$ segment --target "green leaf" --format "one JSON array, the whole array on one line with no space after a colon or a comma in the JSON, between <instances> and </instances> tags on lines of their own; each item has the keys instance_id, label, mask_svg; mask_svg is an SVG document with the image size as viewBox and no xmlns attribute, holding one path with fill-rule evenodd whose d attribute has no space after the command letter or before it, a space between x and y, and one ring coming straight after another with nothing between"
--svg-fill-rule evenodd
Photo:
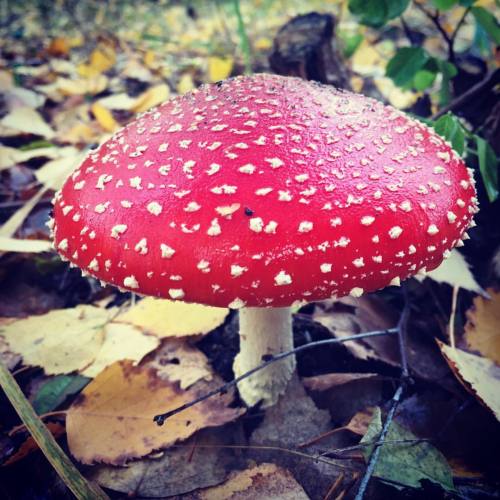
<instances>
[{"instance_id":1,"label":"green leaf","mask_svg":"<svg viewBox=\"0 0 500 500\"><path fill-rule=\"evenodd\" d=\"M59 375L51 378L42 385L36 395L33 401L33 406L36 412L40 415L52 411L62 404L67 397L78 392L89 383L91 379L78 375Z\"/></svg>"},{"instance_id":2,"label":"green leaf","mask_svg":"<svg viewBox=\"0 0 500 500\"><path fill-rule=\"evenodd\" d=\"M417 72L414 77L413 81L413 85L416 90L422 91L430 87L433 83L436 77L436 73L425 69L422 69Z\"/></svg>"},{"instance_id":3,"label":"green leaf","mask_svg":"<svg viewBox=\"0 0 500 500\"><path fill-rule=\"evenodd\" d=\"M405 48L400 48L389 62L386 68L386 75L392 79L395 84L402 87L413 79L415 75L425 64L429 60L429 56L425 50L420 47L403 47Z\"/></svg>"},{"instance_id":4,"label":"green leaf","mask_svg":"<svg viewBox=\"0 0 500 500\"><path fill-rule=\"evenodd\" d=\"M442 74L441 88L439 92L439 102L441 106L447 105L451 99L452 93L451 95L450 80L457 75L458 71L455 65L447 61L436 58L433 58L439 69Z\"/></svg>"},{"instance_id":5,"label":"green leaf","mask_svg":"<svg viewBox=\"0 0 500 500\"><path fill-rule=\"evenodd\" d=\"M345 31L340 31L339 36L342 42L342 50L344 58L350 58L356 51L363 40L363 35L359 33L352 35L347 34Z\"/></svg>"},{"instance_id":6,"label":"green leaf","mask_svg":"<svg viewBox=\"0 0 500 500\"><path fill-rule=\"evenodd\" d=\"M498 162L494 151L487 141L476 135L474 138L476 143L480 173L490 202L494 202L498 197L499 193L498 174Z\"/></svg>"},{"instance_id":7,"label":"green leaf","mask_svg":"<svg viewBox=\"0 0 500 500\"><path fill-rule=\"evenodd\" d=\"M500 45L500 27L498 22L494 15L482 7L472 7L471 11L475 18L477 23L484 29L496 45Z\"/></svg>"},{"instance_id":8,"label":"green leaf","mask_svg":"<svg viewBox=\"0 0 500 500\"><path fill-rule=\"evenodd\" d=\"M434 125L434 130L452 144L453 149L459 154L462 155L464 150L465 142L465 133L458 119L450 113L448 113L437 120Z\"/></svg>"},{"instance_id":9,"label":"green leaf","mask_svg":"<svg viewBox=\"0 0 500 500\"><path fill-rule=\"evenodd\" d=\"M371 27L380 28L390 20L401 15L406 9L410 0L349 0L348 5L350 12L355 15L360 17L360 23Z\"/></svg>"},{"instance_id":10,"label":"green leaf","mask_svg":"<svg viewBox=\"0 0 500 500\"><path fill-rule=\"evenodd\" d=\"M443 455L428 442L419 442L415 435L395 422L392 422L385 441L380 451L379 458L375 467L374 476L391 483L413 488L421 488L421 480L428 480L441 486L446 490L454 490L451 469ZM382 429L381 412L378 406L366 433L360 443L371 443L376 442ZM368 461L374 446L367 446L363 452L366 461Z\"/></svg>"},{"instance_id":11,"label":"green leaf","mask_svg":"<svg viewBox=\"0 0 500 500\"><path fill-rule=\"evenodd\" d=\"M442 10L448 10L456 4L458 0L432 0L432 3L437 9Z\"/></svg>"}]
</instances>

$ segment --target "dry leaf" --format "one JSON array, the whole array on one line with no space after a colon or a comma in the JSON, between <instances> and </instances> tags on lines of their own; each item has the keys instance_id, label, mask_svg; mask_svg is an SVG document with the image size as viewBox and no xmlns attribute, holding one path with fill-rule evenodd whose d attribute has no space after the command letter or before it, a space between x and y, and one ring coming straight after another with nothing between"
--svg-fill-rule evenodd
<instances>
[{"instance_id":1,"label":"dry leaf","mask_svg":"<svg viewBox=\"0 0 500 500\"><path fill-rule=\"evenodd\" d=\"M233 397L229 394L216 396L190 408L168 419L161 428L153 420L154 415L179 407L218 385L218 380L211 387L204 383L199 383L188 391L182 391L176 384L163 380L156 376L155 370L147 367L134 366L130 361L121 361L110 366L95 378L82 392L79 398L68 411L66 421L69 447L73 455L80 461L87 464L101 462L118 465L123 464L132 459L145 456L155 450L167 447L190 436L199 429L222 425L239 417L245 411L240 408L227 408Z\"/></svg>"},{"instance_id":2,"label":"dry leaf","mask_svg":"<svg viewBox=\"0 0 500 500\"><path fill-rule=\"evenodd\" d=\"M135 103L130 109L137 113L146 111L155 106L165 101L169 98L170 92L169 87L165 84L162 84L152 87L146 91L138 97Z\"/></svg>"},{"instance_id":3,"label":"dry leaf","mask_svg":"<svg viewBox=\"0 0 500 500\"><path fill-rule=\"evenodd\" d=\"M373 373L329 373L327 374L303 378L302 381L306 388L313 391L322 391L326 390L355 381L367 379L377 380L384 379L379 374Z\"/></svg>"},{"instance_id":4,"label":"dry leaf","mask_svg":"<svg viewBox=\"0 0 500 500\"><path fill-rule=\"evenodd\" d=\"M190 304L179 301L173 301L147 297L124 313L116 317L115 321L132 324L160 338L169 337L177 337L207 333L222 324L229 311L228 309L195 304Z\"/></svg>"},{"instance_id":5,"label":"dry leaf","mask_svg":"<svg viewBox=\"0 0 500 500\"><path fill-rule=\"evenodd\" d=\"M243 500L266 499L293 500L308 500L309 498L302 487L288 470L282 468L272 463L263 463L243 471L233 472L228 480L220 485L200 491L187 498L194 500Z\"/></svg>"},{"instance_id":6,"label":"dry leaf","mask_svg":"<svg viewBox=\"0 0 500 500\"><path fill-rule=\"evenodd\" d=\"M233 64L234 62L232 58L222 58L213 56L208 58L208 74L210 82L216 82L225 79L229 77L233 68Z\"/></svg>"},{"instance_id":7,"label":"dry leaf","mask_svg":"<svg viewBox=\"0 0 500 500\"><path fill-rule=\"evenodd\" d=\"M118 93L120 94L115 94L101 98L97 102L108 109L115 110L131 110L136 103L138 98L131 97L125 93Z\"/></svg>"},{"instance_id":8,"label":"dry leaf","mask_svg":"<svg viewBox=\"0 0 500 500\"><path fill-rule=\"evenodd\" d=\"M393 106L399 109L407 108L413 105L419 97L417 93L407 90L403 90L399 87L395 85L391 78L379 76L374 78L374 83L379 91L389 102Z\"/></svg>"},{"instance_id":9,"label":"dry leaf","mask_svg":"<svg viewBox=\"0 0 500 500\"><path fill-rule=\"evenodd\" d=\"M449 258L444 260L440 266L426 274L426 277L431 279L440 283L446 283L452 286L457 286L480 294L484 294L484 290L479 286L471 272L468 264L462 254L456 250L453 250ZM416 277L420 281L426 278L420 277Z\"/></svg>"},{"instance_id":10,"label":"dry leaf","mask_svg":"<svg viewBox=\"0 0 500 500\"><path fill-rule=\"evenodd\" d=\"M473 394L487 407L491 410L500 422L500 367L489 359L478 356L459 349L455 349L445 344L437 341L445 358L456 377L461 381L466 389Z\"/></svg>"},{"instance_id":11,"label":"dry leaf","mask_svg":"<svg viewBox=\"0 0 500 500\"><path fill-rule=\"evenodd\" d=\"M184 73L180 78L176 88L178 94L184 94L194 89L195 85L193 81L192 75L189 73Z\"/></svg>"},{"instance_id":12,"label":"dry leaf","mask_svg":"<svg viewBox=\"0 0 500 500\"><path fill-rule=\"evenodd\" d=\"M207 382L213 379L212 371L205 355L198 349L190 345L183 339L168 339L155 354L154 360L150 361L147 365L157 370L157 376L172 382L179 382L181 389L186 389L203 378Z\"/></svg>"},{"instance_id":13,"label":"dry leaf","mask_svg":"<svg viewBox=\"0 0 500 500\"><path fill-rule=\"evenodd\" d=\"M0 326L0 335L4 336L12 351L23 355L24 364L43 367L46 374L62 374L84 369L96 359L104 339L103 329L113 311L86 305L80 305L75 308L54 310L46 314L17 320L7 325Z\"/></svg>"},{"instance_id":14,"label":"dry leaf","mask_svg":"<svg viewBox=\"0 0 500 500\"><path fill-rule=\"evenodd\" d=\"M474 304L472 308L467 311L468 322L465 326L465 337L468 347L479 352L484 356L489 358L500 365L500 294L489 288L487 291L491 298L489 300L479 296L474 298Z\"/></svg>"},{"instance_id":15,"label":"dry leaf","mask_svg":"<svg viewBox=\"0 0 500 500\"><path fill-rule=\"evenodd\" d=\"M21 133L32 134L41 136L47 139L52 139L55 135L54 131L46 122L38 112L30 107L18 107L5 116L0 120L0 124L5 127L7 127Z\"/></svg>"},{"instance_id":16,"label":"dry leaf","mask_svg":"<svg viewBox=\"0 0 500 500\"><path fill-rule=\"evenodd\" d=\"M38 253L50 251L52 250L52 243L49 241L39 240L19 239L2 236L0 236L0 252L11 252L34 253Z\"/></svg>"},{"instance_id":17,"label":"dry leaf","mask_svg":"<svg viewBox=\"0 0 500 500\"><path fill-rule=\"evenodd\" d=\"M133 326L125 324L109 323L104 327L104 339L96 358L91 365L84 369L81 374L87 377L95 377L108 366L116 362L124 359L138 362L147 354L157 348L160 342L156 337L144 334L138 329Z\"/></svg>"},{"instance_id":18,"label":"dry leaf","mask_svg":"<svg viewBox=\"0 0 500 500\"><path fill-rule=\"evenodd\" d=\"M100 75L92 78L82 79L75 79L59 78L56 82L57 89L65 95L71 96L76 95L85 95L87 94L94 95L99 93L106 89L109 81L105 75Z\"/></svg>"},{"instance_id":19,"label":"dry leaf","mask_svg":"<svg viewBox=\"0 0 500 500\"><path fill-rule=\"evenodd\" d=\"M69 175L77 166L85 156L85 152L79 152L75 149L75 154L55 159L47 162L35 172L38 181L46 187L55 191L61 188L64 182Z\"/></svg>"},{"instance_id":20,"label":"dry leaf","mask_svg":"<svg viewBox=\"0 0 500 500\"><path fill-rule=\"evenodd\" d=\"M105 107L99 103L95 102L91 107L91 110L100 126L106 131L113 132L117 130L120 126L118 122L114 118L111 112Z\"/></svg>"}]
</instances>

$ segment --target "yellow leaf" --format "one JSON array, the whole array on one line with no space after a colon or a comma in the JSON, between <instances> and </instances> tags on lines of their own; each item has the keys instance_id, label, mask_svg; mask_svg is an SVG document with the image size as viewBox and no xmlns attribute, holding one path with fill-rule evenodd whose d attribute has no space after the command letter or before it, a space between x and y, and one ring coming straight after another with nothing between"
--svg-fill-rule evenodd
<instances>
[{"instance_id":1,"label":"yellow leaf","mask_svg":"<svg viewBox=\"0 0 500 500\"><path fill-rule=\"evenodd\" d=\"M97 135L95 130L91 126L84 123L77 123L68 130L59 134L60 139L65 142L73 144L88 144L93 142L97 139Z\"/></svg>"},{"instance_id":2,"label":"yellow leaf","mask_svg":"<svg viewBox=\"0 0 500 500\"><path fill-rule=\"evenodd\" d=\"M69 53L70 47L69 43L67 39L63 37L57 37L52 39L47 50L49 54L56 57L67 56Z\"/></svg>"},{"instance_id":3,"label":"yellow leaf","mask_svg":"<svg viewBox=\"0 0 500 500\"><path fill-rule=\"evenodd\" d=\"M0 124L21 133L32 134L41 136L47 139L51 139L55 136L55 132L38 112L30 107L17 107L12 111L1 119Z\"/></svg>"},{"instance_id":4,"label":"yellow leaf","mask_svg":"<svg viewBox=\"0 0 500 500\"><path fill-rule=\"evenodd\" d=\"M131 110L137 113L146 111L159 104L165 101L169 98L170 92L169 87L165 84L161 84L150 88L138 97L136 101Z\"/></svg>"},{"instance_id":5,"label":"yellow leaf","mask_svg":"<svg viewBox=\"0 0 500 500\"><path fill-rule=\"evenodd\" d=\"M474 350L479 352L484 356L489 358L500 365L500 292L496 292L492 289L486 290L491 298L489 300L479 296L475 297L472 308L467 311L467 315L468 321L465 327L465 338L469 347Z\"/></svg>"},{"instance_id":6,"label":"yellow leaf","mask_svg":"<svg viewBox=\"0 0 500 500\"><path fill-rule=\"evenodd\" d=\"M120 125L117 123L112 114L109 110L97 102L91 105L91 110L99 124L104 130L109 132L113 132L118 129Z\"/></svg>"},{"instance_id":7,"label":"yellow leaf","mask_svg":"<svg viewBox=\"0 0 500 500\"><path fill-rule=\"evenodd\" d=\"M156 62L156 57L155 53L151 50L147 50L144 56L144 63L148 68L152 69L156 69L158 65L157 60Z\"/></svg>"},{"instance_id":8,"label":"yellow leaf","mask_svg":"<svg viewBox=\"0 0 500 500\"><path fill-rule=\"evenodd\" d=\"M379 53L375 50L371 44L364 40L351 58L353 70L363 76L384 75L384 70L385 62Z\"/></svg>"},{"instance_id":9,"label":"yellow leaf","mask_svg":"<svg viewBox=\"0 0 500 500\"><path fill-rule=\"evenodd\" d=\"M100 75L92 78L72 80L65 78L58 78L56 84L59 91L66 95L84 95L88 94L93 95L97 94L105 90L108 84L108 78L104 75Z\"/></svg>"},{"instance_id":10,"label":"yellow leaf","mask_svg":"<svg viewBox=\"0 0 500 500\"><path fill-rule=\"evenodd\" d=\"M498 420L500 420L500 392L498 389L500 385L500 367L489 359L478 356L459 349L455 349L440 342L438 342L443 354L455 376L461 381L465 388L475 396L488 408L492 411Z\"/></svg>"},{"instance_id":11,"label":"yellow leaf","mask_svg":"<svg viewBox=\"0 0 500 500\"><path fill-rule=\"evenodd\" d=\"M273 45L273 43L271 39L267 37L260 37L255 41L254 47L258 50L266 50L270 49Z\"/></svg>"},{"instance_id":12,"label":"yellow leaf","mask_svg":"<svg viewBox=\"0 0 500 500\"><path fill-rule=\"evenodd\" d=\"M184 73L180 78L180 79L177 85L177 92L180 94L184 94L194 89L195 86L192 77L193 76L189 73Z\"/></svg>"},{"instance_id":13,"label":"yellow leaf","mask_svg":"<svg viewBox=\"0 0 500 500\"><path fill-rule=\"evenodd\" d=\"M94 49L90 56L89 63L90 67L99 73L102 73L107 71L113 67L116 61L116 55L114 51L111 47L107 46L102 46L102 47Z\"/></svg>"},{"instance_id":14,"label":"yellow leaf","mask_svg":"<svg viewBox=\"0 0 500 500\"><path fill-rule=\"evenodd\" d=\"M418 98L417 93L403 90L395 85L393 81L386 77L375 77L374 82L377 88L380 92L389 102L393 106L399 109L406 108L415 103Z\"/></svg>"},{"instance_id":15,"label":"yellow leaf","mask_svg":"<svg viewBox=\"0 0 500 500\"><path fill-rule=\"evenodd\" d=\"M144 334L138 329L133 326L125 324L109 323L104 327L104 340L95 360L86 368L81 372L83 376L91 377L95 377L108 366L117 361L124 360L130 360L138 363L145 355L157 348L160 342L156 337Z\"/></svg>"},{"instance_id":16,"label":"yellow leaf","mask_svg":"<svg viewBox=\"0 0 500 500\"><path fill-rule=\"evenodd\" d=\"M208 74L210 82L214 82L228 78L231 73L233 66L233 62L234 62L232 58L222 58L213 56L208 58Z\"/></svg>"},{"instance_id":17,"label":"yellow leaf","mask_svg":"<svg viewBox=\"0 0 500 500\"><path fill-rule=\"evenodd\" d=\"M222 324L229 310L225 308L220 308L196 304L190 304L179 301L173 301L146 297L126 312L116 317L115 321L132 324L160 338L169 337L177 337L207 333Z\"/></svg>"},{"instance_id":18,"label":"yellow leaf","mask_svg":"<svg viewBox=\"0 0 500 500\"><path fill-rule=\"evenodd\" d=\"M85 157L85 153L76 151L73 155L55 159L45 163L45 164L34 173L38 181L43 184L48 188L55 190L57 190L61 188L64 182L71 172L73 172L77 166L83 159Z\"/></svg>"},{"instance_id":19,"label":"yellow leaf","mask_svg":"<svg viewBox=\"0 0 500 500\"><path fill-rule=\"evenodd\" d=\"M244 412L239 408L228 408L233 395L225 394L203 402L169 418L161 429L153 420L153 416L176 408L215 387L220 381L214 381L210 386L205 383L199 383L188 391L179 390L178 385L158 378L154 369L140 366L135 367L130 361L121 361L110 366L98 375L83 391L67 413L66 424L69 446L72 454L81 462L87 464L98 462L121 465L134 458L142 457L156 450L167 447L190 436L199 429L222 425L235 419Z\"/></svg>"},{"instance_id":20,"label":"yellow leaf","mask_svg":"<svg viewBox=\"0 0 500 500\"><path fill-rule=\"evenodd\" d=\"M46 374L61 374L83 369L93 362L98 354L104 339L103 329L113 311L86 305L82 305L72 309L54 310L46 314L18 320L0 327L0 335L4 336L12 351L23 355L24 364L43 367Z\"/></svg>"}]
</instances>

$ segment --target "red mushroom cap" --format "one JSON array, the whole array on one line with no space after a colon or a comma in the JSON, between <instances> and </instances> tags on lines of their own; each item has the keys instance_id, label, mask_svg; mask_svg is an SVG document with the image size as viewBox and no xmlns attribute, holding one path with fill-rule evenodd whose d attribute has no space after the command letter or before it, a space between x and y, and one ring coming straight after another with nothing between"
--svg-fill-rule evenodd
<instances>
[{"instance_id":1,"label":"red mushroom cap","mask_svg":"<svg viewBox=\"0 0 500 500\"><path fill-rule=\"evenodd\" d=\"M395 284L424 268L435 269L453 246L459 244L478 207L473 180L461 158L432 129L394 109L369 98L294 78L263 74L232 79L213 85L208 85L167 102L136 119L93 152L71 176L55 199L55 246L64 257L101 280L144 294L220 306L288 306L295 301L323 299L334 295L359 294Z\"/></svg>"}]
</instances>

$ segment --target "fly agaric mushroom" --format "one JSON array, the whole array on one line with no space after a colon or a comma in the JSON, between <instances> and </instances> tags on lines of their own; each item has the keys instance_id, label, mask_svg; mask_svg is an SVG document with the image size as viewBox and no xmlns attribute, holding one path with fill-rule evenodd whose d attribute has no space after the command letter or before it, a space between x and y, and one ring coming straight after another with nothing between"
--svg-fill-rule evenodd
<instances>
[{"instance_id":1,"label":"fly agaric mushroom","mask_svg":"<svg viewBox=\"0 0 500 500\"><path fill-rule=\"evenodd\" d=\"M258 365L264 358L293 348L291 305L349 294L356 296L395 284L417 273L436 268L453 247L461 245L478 205L471 172L447 142L425 125L373 99L294 78L260 74L207 85L169 101L137 118L88 156L55 197L54 243L62 256L91 275L125 289L147 295L240 309L240 351L233 365L237 376ZM272 405L283 392L296 366L291 356L253 375L239 384L240 395L247 404Z\"/></svg>"}]
</instances>

